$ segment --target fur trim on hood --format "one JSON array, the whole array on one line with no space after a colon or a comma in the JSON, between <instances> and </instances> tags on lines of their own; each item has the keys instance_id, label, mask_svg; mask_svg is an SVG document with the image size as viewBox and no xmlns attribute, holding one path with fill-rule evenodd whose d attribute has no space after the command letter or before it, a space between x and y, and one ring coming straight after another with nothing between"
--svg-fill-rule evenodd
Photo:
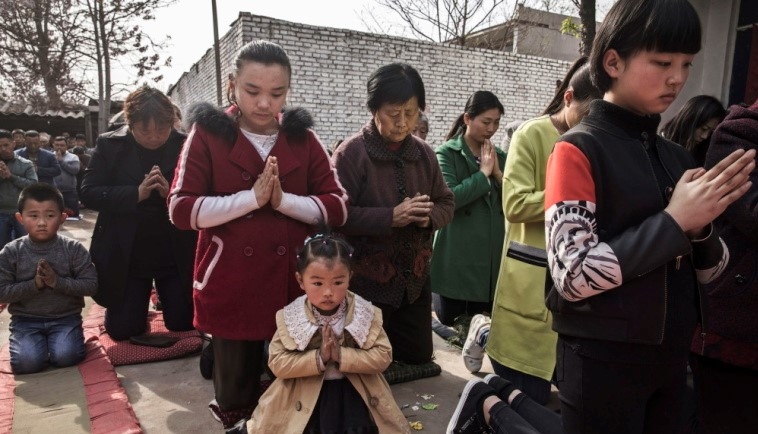
<instances>
[{"instance_id":1,"label":"fur trim on hood","mask_svg":"<svg viewBox=\"0 0 758 434\"><path fill-rule=\"evenodd\" d=\"M237 124L233 115L236 110L236 106L232 106L225 111L220 110L215 106L206 102L194 104L189 110L187 117L188 125L198 124L211 133L226 140L230 143L234 143L237 138ZM284 111L280 118L280 130L289 136L298 137L303 136L309 128L313 127L314 123L313 119L309 112L302 108L292 108Z\"/></svg>"}]
</instances>

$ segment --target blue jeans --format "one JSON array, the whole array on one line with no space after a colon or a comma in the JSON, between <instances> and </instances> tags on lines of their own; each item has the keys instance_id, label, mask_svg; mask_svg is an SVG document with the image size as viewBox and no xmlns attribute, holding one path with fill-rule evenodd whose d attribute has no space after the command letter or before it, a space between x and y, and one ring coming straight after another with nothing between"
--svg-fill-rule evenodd
<instances>
[{"instance_id":1,"label":"blue jeans","mask_svg":"<svg viewBox=\"0 0 758 434\"><path fill-rule=\"evenodd\" d=\"M27 233L23 226L16 220L15 213L0 213L0 249L12 240L27 235Z\"/></svg>"},{"instance_id":2,"label":"blue jeans","mask_svg":"<svg viewBox=\"0 0 758 434\"><path fill-rule=\"evenodd\" d=\"M11 316L9 346L11 367L14 374L25 374L38 372L46 368L48 364L59 367L73 366L83 360L86 354L84 340L81 314L77 313L60 318L36 318L17 316Z\"/></svg>"}]
</instances>

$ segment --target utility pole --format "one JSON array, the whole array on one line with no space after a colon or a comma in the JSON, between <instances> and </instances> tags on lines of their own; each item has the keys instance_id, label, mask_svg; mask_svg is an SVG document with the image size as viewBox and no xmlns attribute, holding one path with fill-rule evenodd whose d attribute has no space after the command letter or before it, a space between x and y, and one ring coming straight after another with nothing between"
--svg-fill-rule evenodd
<instances>
[{"instance_id":1,"label":"utility pole","mask_svg":"<svg viewBox=\"0 0 758 434\"><path fill-rule=\"evenodd\" d=\"M212 10L213 20L214 40L215 63L216 77L217 101L217 106L222 107L222 93L221 76L220 53L219 47L218 24L217 11L216 0L212 0Z\"/></svg>"}]
</instances>

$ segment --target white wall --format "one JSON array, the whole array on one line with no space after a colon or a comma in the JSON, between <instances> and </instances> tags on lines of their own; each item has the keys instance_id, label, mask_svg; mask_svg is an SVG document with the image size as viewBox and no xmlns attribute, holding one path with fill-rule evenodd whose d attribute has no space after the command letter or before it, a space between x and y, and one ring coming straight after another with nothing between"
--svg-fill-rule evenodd
<instances>
[{"instance_id":1,"label":"white wall","mask_svg":"<svg viewBox=\"0 0 758 434\"><path fill-rule=\"evenodd\" d=\"M677 113L687 100L696 95L705 94L714 96L726 104L728 97L734 51L734 43L736 36L736 25L739 12L740 0L690 0L700 16L703 33L702 49L696 56L688 81L678 98L663 115L664 121L670 119Z\"/></svg>"},{"instance_id":2,"label":"white wall","mask_svg":"<svg viewBox=\"0 0 758 434\"><path fill-rule=\"evenodd\" d=\"M501 124L534 117L542 111L554 94L555 81L562 78L570 66L569 62L504 52L431 43L402 38L299 24L243 13L221 41L222 77L227 77L231 69L234 52L251 39L264 38L281 44L289 54L293 68L292 87L288 100L289 105L306 107L312 113L316 122L315 129L326 145L348 137L358 131L370 117L365 106L366 81L371 73L381 65L399 61L406 62L418 69L425 83L430 123L429 143L440 144L455 118L463 111L467 97L477 90L489 90L498 95L506 110ZM215 77L213 53L210 49L192 70L185 73L169 94L183 110L198 101L216 102ZM503 136L502 130L494 139L498 144Z\"/></svg>"}]
</instances>

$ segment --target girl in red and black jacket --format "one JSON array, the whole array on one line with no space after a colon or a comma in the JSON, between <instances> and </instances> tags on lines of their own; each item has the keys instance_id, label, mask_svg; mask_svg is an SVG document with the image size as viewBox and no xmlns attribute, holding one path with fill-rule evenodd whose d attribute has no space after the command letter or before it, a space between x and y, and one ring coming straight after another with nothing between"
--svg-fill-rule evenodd
<instances>
[{"instance_id":1,"label":"girl in red and black jacket","mask_svg":"<svg viewBox=\"0 0 758 434\"><path fill-rule=\"evenodd\" d=\"M547 166L545 200L548 265L555 284L546 301L553 314L553 327L559 334L556 369L564 430L568 433L610 433L676 432L679 424L689 344L697 317L698 281L707 282L721 274L728 254L709 223L748 189L747 176L754 165L754 152L736 151L709 171L698 169L685 149L656 135L661 113L668 107L685 84L693 57L700 49L701 32L698 14L686 0L620 0L612 7L597 34L589 60L593 81L605 97L592 103L587 116L558 140Z\"/></svg>"},{"instance_id":2,"label":"girl in red and black jacket","mask_svg":"<svg viewBox=\"0 0 758 434\"><path fill-rule=\"evenodd\" d=\"M191 110L194 125L181 153L169 199L171 221L179 228L199 230L194 276L195 328L213 335L215 401L211 401L211 410L230 432L242 431L260 396L260 376L263 370L264 341L272 337L276 329L275 313L302 293L295 279L297 249L316 225L342 226L346 218L346 195L329 160L326 150L311 129L311 117L302 110L281 112L290 85L291 67L287 55L280 46L266 41L254 41L240 49L229 84L230 107L224 114L207 105Z\"/></svg>"}]
</instances>

